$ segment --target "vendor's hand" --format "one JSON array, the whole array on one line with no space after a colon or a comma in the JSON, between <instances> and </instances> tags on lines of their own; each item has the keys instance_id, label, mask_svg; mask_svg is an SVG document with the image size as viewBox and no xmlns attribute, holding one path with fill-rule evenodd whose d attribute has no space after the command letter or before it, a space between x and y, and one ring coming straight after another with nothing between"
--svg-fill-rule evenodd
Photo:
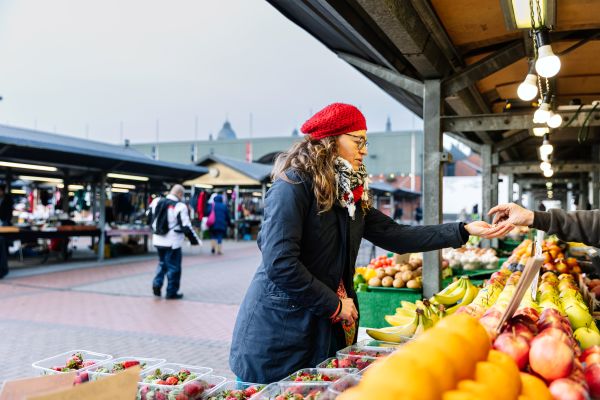
<instances>
[{"instance_id":1,"label":"vendor's hand","mask_svg":"<svg viewBox=\"0 0 600 400\"><path fill-rule=\"evenodd\" d=\"M354 322L358 319L358 312L355 306L354 302L352 298L346 298L342 299L341 298L342 306L341 310L337 317L341 319L350 324Z\"/></svg>"},{"instance_id":2,"label":"vendor's hand","mask_svg":"<svg viewBox=\"0 0 600 400\"><path fill-rule=\"evenodd\" d=\"M493 222L495 224L508 224L522 226L529 226L533 224L534 216L534 212L524 208L514 203L509 203L505 204L501 204L494 207L488 212L488 215L494 215Z\"/></svg>"},{"instance_id":3,"label":"vendor's hand","mask_svg":"<svg viewBox=\"0 0 600 400\"><path fill-rule=\"evenodd\" d=\"M484 221L474 221L464 226L467 231L470 235L479 236L486 239L490 239L504 236L514 228L511 224L507 224L491 225Z\"/></svg>"}]
</instances>

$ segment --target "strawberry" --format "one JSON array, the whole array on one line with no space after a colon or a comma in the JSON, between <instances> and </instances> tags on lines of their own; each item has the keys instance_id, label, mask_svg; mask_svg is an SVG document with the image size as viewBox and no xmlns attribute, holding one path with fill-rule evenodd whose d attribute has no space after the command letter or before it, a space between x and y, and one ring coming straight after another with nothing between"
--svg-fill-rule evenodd
<instances>
[{"instance_id":1,"label":"strawberry","mask_svg":"<svg viewBox=\"0 0 600 400\"><path fill-rule=\"evenodd\" d=\"M196 396L204 392L204 388L200 383L196 381L191 381L193 382L190 382L184 386L184 393L189 396L192 397Z\"/></svg>"},{"instance_id":2,"label":"strawberry","mask_svg":"<svg viewBox=\"0 0 600 400\"><path fill-rule=\"evenodd\" d=\"M172 377L168 377L165 382L166 385L177 385L179 383L179 379L177 377L171 376Z\"/></svg>"},{"instance_id":3,"label":"strawberry","mask_svg":"<svg viewBox=\"0 0 600 400\"><path fill-rule=\"evenodd\" d=\"M351 360L348 358L345 359L341 360L339 360L338 364L340 369L341 368L348 368L352 366L352 360Z\"/></svg>"},{"instance_id":4,"label":"strawberry","mask_svg":"<svg viewBox=\"0 0 600 400\"><path fill-rule=\"evenodd\" d=\"M176 395L175 400L189 400L189 398L186 394L182 393L180 393Z\"/></svg>"},{"instance_id":5,"label":"strawberry","mask_svg":"<svg viewBox=\"0 0 600 400\"><path fill-rule=\"evenodd\" d=\"M244 395L247 397L249 397L257 393L258 391L256 387L252 386L251 386L244 390Z\"/></svg>"},{"instance_id":6,"label":"strawberry","mask_svg":"<svg viewBox=\"0 0 600 400\"><path fill-rule=\"evenodd\" d=\"M130 361L125 361L121 364L124 366L122 367L126 369L136 365L140 365L140 362L136 360L128 360Z\"/></svg>"},{"instance_id":7,"label":"strawberry","mask_svg":"<svg viewBox=\"0 0 600 400\"><path fill-rule=\"evenodd\" d=\"M79 373L79 377L81 378L82 382L86 382L89 381L89 377L88 372L84 372L86 371Z\"/></svg>"},{"instance_id":8,"label":"strawberry","mask_svg":"<svg viewBox=\"0 0 600 400\"><path fill-rule=\"evenodd\" d=\"M156 392L155 395L154 400L167 400L167 396L164 393L160 392Z\"/></svg>"},{"instance_id":9,"label":"strawberry","mask_svg":"<svg viewBox=\"0 0 600 400\"><path fill-rule=\"evenodd\" d=\"M156 383L156 384L161 385L167 385L166 381L162 380L158 380Z\"/></svg>"},{"instance_id":10,"label":"strawberry","mask_svg":"<svg viewBox=\"0 0 600 400\"><path fill-rule=\"evenodd\" d=\"M88 361L83 361L82 366L85 367L91 366L96 364L96 362L92 360L86 360Z\"/></svg>"}]
</instances>

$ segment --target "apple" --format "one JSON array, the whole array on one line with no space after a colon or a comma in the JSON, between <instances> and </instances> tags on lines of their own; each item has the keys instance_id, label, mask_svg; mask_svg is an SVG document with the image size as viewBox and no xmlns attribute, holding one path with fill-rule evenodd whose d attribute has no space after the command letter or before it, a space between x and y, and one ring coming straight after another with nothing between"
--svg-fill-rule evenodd
<instances>
[{"instance_id":1,"label":"apple","mask_svg":"<svg viewBox=\"0 0 600 400\"><path fill-rule=\"evenodd\" d=\"M590 395L594 398L600 397L600 364L593 364L586 367L584 371L585 379L588 386Z\"/></svg>"},{"instance_id":2,"label":"apple","mask_svg":"<svg viewBox=\"0 0 600 400\"><path fill-rule=\"evenodd\" d=\"M582 327L586 327L590 326L595 323L593 318L586 307L575 303L565 307L565 311L568 317L570 323L572 327L576 329Z\"/></svg>"},{"instance_id":3,"label":"apple","mask_svg":"<svg viewBox=\"0 0 600 400\"><path fill-rule=\"evenodd\" d=\"M584 350L579 358L579 359L581 362L585 362L586 358L591 355L596 353L600 355L600 346L594 345Z\"/></svg>"},{"instance_id":4,"label":"apple","mask_svg":"<svg viewBox=\"0 0 600 400\"><path fill-rule=\"evenodd\" d=\"M550 280L557 280L556 275L551 272L546 272L541 275L541 280L542 282Z\"/></svg>"},{"instance_id":5,"label":"apple","mask_svg":"<svg viewBox=\"0 0 600 400\"><path fill-rule=\"evenodd\" d=\"M530 347L528 341L525 337L512 333L507 332L499 335L493 343L494 348L512 357L520 370L524 370L527 365Z\"/></svg>"},{"instance_id":6,"label":"apple","mask_svg":"<svg viewBox=\"0 0 600 400\"><path fill-rule=\"evenodd\" d=\"M529 362L531 369L549 382L558 379L569 376L573 368L574 360L574 354L572 349L560 339L548 334L542 337L538 336L531 342L531 346L529 354Z\"/></svg>"},{"instance_id":7,"label":"apple","mask_svg":"<svg viewBox=\"0 0 600 400\"><path fill-rule=\"evenodd\" d=\"M574 330L573 336L578 342L582 350L588 349L589 347L596 346L600 345L600 336L597 332L592 329L586 327L582 327Z\"/></svg>"},{"instance_id":8,"label":"apple","mask_svg":"<svg viewBox=\"0 0 600 400\"><path fill-rule=\"evenodd\" d=\"M514 318L527 318L534 324L536 324L540 317L540 313L535 308L531 307L522 307L524 308L519 308L515 313L513 317Z\"/></svg>"},{"instance_id":9,"label":"apple","mask_svg":"<svg viewBox=\"0 0 600 400\"><path fill-rule=\"evenodd\" d=\"M552 382L549 387L550 391L552 395L555 400L588 400L589 398L585 389L583 386L572 380L568 379L559 379Z\"/></svg>"}]
</instances>

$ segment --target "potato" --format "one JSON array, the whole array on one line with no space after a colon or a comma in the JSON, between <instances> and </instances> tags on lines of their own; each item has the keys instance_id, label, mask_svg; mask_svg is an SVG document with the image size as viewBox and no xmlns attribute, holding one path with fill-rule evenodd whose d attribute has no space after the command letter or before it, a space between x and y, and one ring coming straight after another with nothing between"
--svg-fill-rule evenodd
<instances>
[{"instance_id":1,"label":"potato","mask_svg":"<svg viewBox=\"0 0 600 400\"><path fill-rule=\"evenodd\" d=\"M413 279L413 273L409 271L407 271L402 273L401 278L403 281L407 282Z\"/></svg>"},{"instance_id":2,"label":"potato","mask_svg":"<svg viewBox=\"0 0 600 400\"><path fill-rule=\"evenodd\" d=\"M392 267L386 267L385 270L385 274L390 277L394 276L397 271Z\"/></svg>"},{"instance_id":3,"label":"potato","mask_svg":"<svg viewBox=\"0 0 600 400\"><path fill-rule=\"evenodd\" d=\"M395 279L402 279L402 273L404 272L397 272L394 276Z\"/></svg>"},{"instance_id":4,"label":"potato","mask_svg":"<svg viewBox=\"0 0 600 400\"><path fill-rule=\"evenodd\" d=\"M381 280L381 285L384 287L391 287L393 283L394 279L388 275Z\"/></svg>"},{"instance_id":5,"label":"potato","mask_svg":"<svg viewBox=\"0 0 600 400\"><path fill-rule=\"evenodd\" d=\"M410 280L406 283L406 287L409 288L413 289L417 289L421 288L421 284L416 280Z\"/></svg>"},{"instance_id":6,"label":"potato","mask_svg":"<svg viewBox=\"0 0 600 400\"><path fill-rule=\"evenodd\" d=\"M384 278L386 276L385 269L381 268L377 268L379 269L376 269L376 277L380 279Z\"/></svg>"},{"instance_id":7,"label":"potato","mask_svg":"<svg viewBox=\"0 0 600 400\"><path fill-rule=\"evenodd\" d=\"M368 282L368 285L371 286L377 287L381 286L381 279L376 277L372 277Z\"/></svg>"},{"instance_id":8,"label":"potato","mask_svg":"<svg viewBox=\"0 0 600 400\"><path fill-rule=\"evenodd\" d=\"M411 271L411 269L409 265L408 264L404 264L399 268L399 272L402 272Z\"/></svg>"},{"instance_id":9,"label":"potato","mask_svg":"<svg viewBox=\"0 0 600 400\"><path fill-rule=\"evenodd\" d=\"M423 264L421 263L420 263L416 260L410 260L409 263L411 270L415 270L416 269Z\"/></svg>"},{"instance_id":10,"label":"potato","mask_svg":"<svg viewBox=\"0 0 600 400\"><path fill-rule=\"evenodd\" d=\"M422 276L422 267L417 268L414 272L413 270L413 277Z\"/></svg>"},{"instance_id":11,"label":"potato","mask_svg":"<svg viewBox=\"0 0 600 400\"><path fill-rule=\"evenodd\" d=\"M393 287L397 288L401 288L405 286L405 282L402 279L398 278L393 280Z\"/></svg>"}]
</instances>

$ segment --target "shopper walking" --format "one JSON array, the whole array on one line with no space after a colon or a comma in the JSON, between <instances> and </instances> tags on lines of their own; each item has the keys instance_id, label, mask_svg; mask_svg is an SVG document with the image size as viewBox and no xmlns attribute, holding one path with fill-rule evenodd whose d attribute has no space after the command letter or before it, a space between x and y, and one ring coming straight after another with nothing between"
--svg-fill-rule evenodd
<instances>
[{"instance_id":1,"label":"shopper walking","mask_svg":"<svg viewBox=\"0 0 600 400\"><path fill-rule=\"evenodd\" d=\"M166 299L181 299L184 294L178 293L180 285L182 254L181 248L186 236L193 246L201 243L193 228L190 219L187 206L183 203L184 189L182 185L174 185L166 197L154 199L150 206L148 219L153 230L153 243L157 250L159 258L159 262L152 285L154 295L160 297L165 275L167 280Z\"/></svg>"},{"instance_id":2,"label":"shopper walking","mask_svg":"<svg viewBox=\"0 0 600 400\"><path fill-rule=\"evenodd\" d=\"M227 229L231 222L230 214L227 206L223 201L223 196L219 194L214 197L213 202L209 207L207 226L208 224L211 241L211 253L221 255L222 253L222 243L223 239L226 235Z\"/></svg>"},{"instance_id":3,"label":"shopper walking","mask_svg":"<svg viewBox=\"0 0 600 400\"><path fill-rule=\"evenodd\" d=\"M300 128L307 138L278 157L273 170L273 184L266 195L263 222L258 240L262 261L241 304L233 334L230 357L230 369L243 381L265 383L276 381L301 368L312 367L356 340L359 313L352 281L360 241L364 238L387 250L402 253L462 246L471 234L493 237L504 232L481 221L466 225L458 223L429 226L410 226L398 224L372 206L368 191L368 175L363 160L367 154L366 120L357 108L348 104L335 103L318 112Z\"/></svg>"}]
</instances>

